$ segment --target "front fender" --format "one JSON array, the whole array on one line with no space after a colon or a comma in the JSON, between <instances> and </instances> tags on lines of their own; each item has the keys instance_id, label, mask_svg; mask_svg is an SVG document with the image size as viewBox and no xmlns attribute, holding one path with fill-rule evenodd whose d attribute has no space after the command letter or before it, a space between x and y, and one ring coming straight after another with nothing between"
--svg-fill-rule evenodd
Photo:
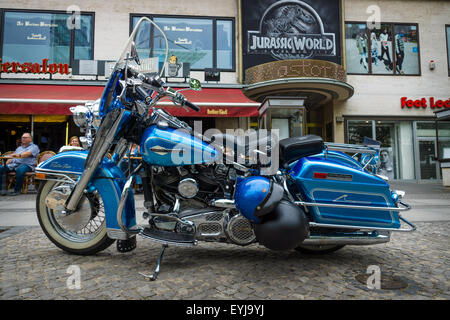
<instances>
[{"instance_id":1,"label":"front fender","mask_svg":"<svg viewBox=\"0 0 450 320\"><path fill-rule=\"evenodd\" d=\"M88 185L89 192L97 190L100 194L103 201L107 231L110 238L117 239L126 239L128 235L120 229L117 219L117 210L122 191L126 182L126 177L122 171L117 167L113 161L105 158L94 173ZM43 162L36 167L36 173L45 174L45 177L51 177L53 173L55 176L66 175L79 178L83 172L84 166L88 153L87 151L67 151L56 155ZM127 200L122 215L123 224L128 229L136 225L134 195L132 189L130 188Z\"/></svg>"}]
</instances>

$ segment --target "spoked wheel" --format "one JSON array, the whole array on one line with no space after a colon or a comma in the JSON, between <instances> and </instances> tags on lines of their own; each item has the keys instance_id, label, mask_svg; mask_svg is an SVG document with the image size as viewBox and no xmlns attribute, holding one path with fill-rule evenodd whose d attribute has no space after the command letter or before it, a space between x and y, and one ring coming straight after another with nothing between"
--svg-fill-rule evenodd
<instances>
[{"instance_id":1,"label":"spoked wheel","mask_svg":"<svg viewBox=\"0 0 450 320\"><path fill-rule=\"evenodd\" d=\"M100 193L94 192L83 195L75 212L70 215L66 216L62 213L62 206L70 193L70 186L64 183L52 181L46 181L41 183L37 196L37 214L40 225L46 235L55 245L68 252L83 255L92 255L105 249L111 245L115 240L108 238L106 231L106 224L103 200Z\"/></svg>"},{"instance_id":2,"label":"spoked wheel","mask_svg":"<svg viewBox=\"0 0 450 320\"><path fill-rule=\"evenodd\" d=\"M294 249L302 253L315 254L327 254L338 250L344 247L346 245L301 245L298 247Z\"/></svg>"}]
</instances>

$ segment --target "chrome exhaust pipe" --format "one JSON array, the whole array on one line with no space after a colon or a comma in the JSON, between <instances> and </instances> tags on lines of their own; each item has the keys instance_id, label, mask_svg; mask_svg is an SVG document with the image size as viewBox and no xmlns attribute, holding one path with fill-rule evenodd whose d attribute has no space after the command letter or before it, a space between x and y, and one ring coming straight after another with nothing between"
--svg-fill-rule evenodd
<instances>
[{"instance_id":1,"label":"chrome exhaust pipe","mask_svg":"<svg viewBox=\"0 0 450 320\"><path fill-rule=\"evenodd\" d=\"M308 238L303 241L302 244L309 245L368 245L386 243L390 241L390 234L377 234L358 233L353 234L337 235L328 236L322 235L312 235Z\"/></svg>"},{"instance_id":2,"label":"chrome exhaust pipe","mask_svg":"<svg viewBox=\"0 0 450 320\"><path fill-rule=\"evenodd\" d=\"M230 209L236 208L235 202L234 200L226 199L215 199L217 200L212 200L210 203L211 206L223 208L232 208Z\"/></svg>"}]
</instances>

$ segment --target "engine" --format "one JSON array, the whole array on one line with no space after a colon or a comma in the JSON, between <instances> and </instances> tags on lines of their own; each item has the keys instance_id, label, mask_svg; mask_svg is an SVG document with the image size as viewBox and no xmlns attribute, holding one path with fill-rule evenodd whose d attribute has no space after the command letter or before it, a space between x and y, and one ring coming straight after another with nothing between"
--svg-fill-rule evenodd
<instances>
[{"instance_id":1,"label":"engine","mask_svg":"<svg viewBox=\"0 0 450 320\"><path fill-rule=\"evenodd\" d=\"M210 200L221 198L231 198L236 178L235 169L219 164L211 164L209 165L201 165L178 167L159 167L153 170L153 186L156 197L160 204L159 208L163 211L165 206L168 213L178 197L180 204L179 218L194 222L196 229L195 239L205 241L228 242L243 246L253 243L256 239L252 225L248 219L243 216L235 209L221 209L209 206ZM187 227L181 224L172 225L168 228L174 228L178 232L190 232ZM167 222L162 218L154 219L155 224L161 228L167 227Z\"/></svg>"},{"instance_id":2,"label":"engine","mask_svg":"<svg viewBox=\"0 0 450 320\"><path fill-rule=\"evenodd\" d=\"M193 205L197 208L206 208L209 202L215 198L231 197L235 176L235 172L233 168L229 168L224 165L218 164L211 164L209 165L196 165L180 167L153 167L153 186L155 194L160 203L170 205L174 205L177 196L181 202L181 209L188 208Z\"/></svg>"}]
</instances>

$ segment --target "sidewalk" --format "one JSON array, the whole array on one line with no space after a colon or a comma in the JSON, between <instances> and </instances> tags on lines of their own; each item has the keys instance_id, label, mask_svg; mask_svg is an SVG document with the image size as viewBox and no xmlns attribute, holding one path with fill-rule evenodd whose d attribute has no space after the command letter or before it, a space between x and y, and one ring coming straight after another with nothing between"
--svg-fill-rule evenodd
<instances>
[{"instance_id":1,"label":"sidewalk","mask_svg":"<svg viewBox=\"0 0 450 320\"><path fill-rule=\"evenodd\" d=\"M450 189L443 187L441 182L413 183L415 182L391 182L391 189L396 190L402 190L407 192L403 201L411 205L412 209L403 213L402 216L413 222L450 221ZM4 196L0 197L0 226L38 226L38 220L36 216L36 193L30 194L14 196ZM137 211L136 219L138 224L142 222L142 212L144 212L143 201L143 194L135 195L135 203Z\"/></svg>"},{"instance_id":2,"label":"sidewalk","mask_svg":"<svg viewBox=\"0 0 450 320\"><path fill-rule=\"evenodd\" d=\"M414 222L420 222L450 221L450 188L443 187L442 182L426 182L422 183L410 182L391 182L390 185L392 190L402 190L406 192L404 200L402 201L411 205L412 209L403 213L402 216L407 219Z\"/></svg>"},{"instance_id":3,"label":"sidewalk","mask_svg":"<svg viewBox=\"0 0 450 320\"><path fill-rule=\"evenodd\" d=\"M23 226L39 226L39 224L36 213L36 193L31 194L23 194L15 196L0 196L0 227ZM143 206L144 198L142 194L135 195L135 204L137 213L136 216L137 224L142 223L142 214L145 209Z\"/></svg>"}]
</instances>

